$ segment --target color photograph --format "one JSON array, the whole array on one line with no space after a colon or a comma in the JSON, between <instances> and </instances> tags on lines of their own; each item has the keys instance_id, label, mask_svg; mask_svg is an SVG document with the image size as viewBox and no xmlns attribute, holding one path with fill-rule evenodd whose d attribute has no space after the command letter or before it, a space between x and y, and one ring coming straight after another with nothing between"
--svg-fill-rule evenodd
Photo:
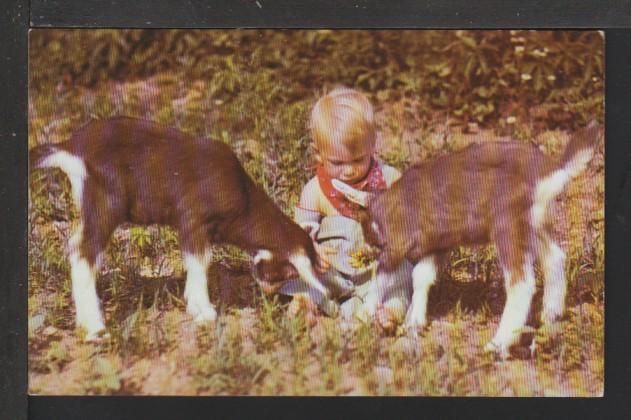
<instances>
[{"instance_id":1,"label":"color photograph","mask_svg":"<svg viewBox=\"0 0 631 420\"><path fill-rule=\"evenodd\" d=\"M364 396L603 397L604 384L604 184L604 32L591 30L312 30L56 29L40 28L29 31L28 106L29 189L28 194L28 385L29 395Z\"/></svg>"}]
</instances>

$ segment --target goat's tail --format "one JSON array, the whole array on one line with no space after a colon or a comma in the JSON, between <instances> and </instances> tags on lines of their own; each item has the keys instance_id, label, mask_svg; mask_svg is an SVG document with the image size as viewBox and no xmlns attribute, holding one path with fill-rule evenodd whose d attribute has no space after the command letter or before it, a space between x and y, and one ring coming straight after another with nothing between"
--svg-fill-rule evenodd
<instances>
[{"instance_id":1,"label":"goat's tail","mask_svg":"<svg viewBox=\"0 0 631 420\"><path fill-rule=\"evenodd\" d=\"M568 174L570 178L574 178L584 171L588 163L592 159L599 135L599 128L594 120L588 126L572 134L570 141L566 147L559 163L559 169L565 170Z\"/></svg>"},{"instance_id":2,"label":"goat's tail","mask_svg":"<svg viewBox=\"0 0 631 420\"><path fill-rule=\"evenodd\" d=\"M532 218L535 225L539 225L545 219L548 206L564 189L571 179L575 178L582 173L593 156L599 135L599 129L596 123L592 122L586 127L574 133L565 149L556 169L538 182L535 190L534 201L532 211Z\"/></svg>"},{"instance_id":3,"label":"goat's tail","mask_svg":"<svg viewBox=\"0 0 631 420\"><path fill-rule=\"evenodd\" d=\"M68 151L63 143L47 144L36 146L29 151L29 170L44 168L59 168L70 177L75 176L85 176L85 166L82 159Z\"/></svg>"},{"instance_id":4,"label":"goat's tail","mask_svg":"<svg viewBox=\"0 0 631 420\"><path fill-rule=\"evenodd\" d=\"M76 199L80 198L80 193L83 183L87 176L87 170L83 160L79 157L66 150L63 143L57 144L49 144L37 146L29 151L29 169L31 170L42 168L58 168L64 172L68 177L74 192L77 192Z\"/></svg>"},{"instance_id":5,"label":"goat's tail","mask_svg":"<svg viewBox=\"0 0 631 420\"><path fill-rule=\"evenodd\" d=\"M61 151L61 150L57 145L53 144L44 144L35 147L29 150L29 168L31 171L35 169L48 167L52 167L51 162L48 158L55 153Z\"/></svg>"}]
</instances>

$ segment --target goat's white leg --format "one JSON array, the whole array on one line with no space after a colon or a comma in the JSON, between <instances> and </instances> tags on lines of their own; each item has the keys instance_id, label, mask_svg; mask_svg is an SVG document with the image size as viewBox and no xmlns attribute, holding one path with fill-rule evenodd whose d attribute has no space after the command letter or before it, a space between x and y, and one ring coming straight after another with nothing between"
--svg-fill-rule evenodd
<instances>
[{"instance_id":1,"label":"goat's white leg","mask_svg":"<svg viewBox=\"0 0 631 420\"><path fill-rule=\"evenodd\" d=\"M94 265L90 264L86 258L81 255L79 248L83 235L83 226L79 225L70 239L70 257L72 288L72 295L76 310L76 326L84 329L86 333L85 340L90 341L98 340L105 328L96 289L96 274L99 266L100 258L97 259Z\"/></svg>"},{"instance_id":2,"label":"goat's white leg","mask_svg":"<svg viewBox=\"0 0 631 420\"><path fill-rule=\"evenodd\" d=\"M184 296L187 302L187 312L194 318L195 322L210 322L215 321L217 317L217 313L214 307L210 302L209 298L206 273L210 259L210 252L203 255L195 255L187 253L183 253L183 260L187 275Z\"/></svg>"},{"instance_id":3,"label":"goat's white leg","mask_svg":"<svg viewBox=\"0 0 631 420\"><path fill-rule=\"evenodd\" d=\"M413 328L423 328L427 323L426 315L429 290L436 280L437 274L437 269L434 255L422 259L415 265L412 272L413 288L412 301L406 316L406 326Z\"/></svg>"},{"instance_id":4,"label":"goat's white leg","mask_svg":"<svg viewBox=\"0 0 631 420\"><path fill-rule=\"evenodd\" d=\"M507 297L504 309L499 326L493 339L486 346L486 351L496 351L503 359L508 358L510 346L514 344L518 339L520 335L520 331L525 326L535 289L535 279L532 260L531 256L527 255L523 270L522 278L513 278L514 274L506 269L504 273L504 279Z\"/></svg>"},{"instance_id":5,"label":"goat's white leg","mask_svg":"<svg viewBox=\"0 0 631 420\"><path fill-rule=\"evenodd\" d=\"M546 234L541 242L540 253L540 259L544 274L544 283L543 306L541 317L543 323L549 324L555 322L563 315L564 309L567 285L564 266L565 258L565 252Z\"/></svg>"},{"instance_id":6,"label":"goat's white leg","mask_svg":"<svg viewBox=\"0 0 631 420\"><path fill-rule=\"evenodd\" d=\"M83 223L80 223L74 231L69 242L70 253L69 257L71 268L72 296L76 311L76 326L84 329L86 333L85 341L94 341L102 337L105 327L96 288L96 275L100 261L99 256L92 264L80 253L80 246L83 240L84 230ZM76 206L81 210L84 186L87 175L87 171L85 165L81 159L65 151L58 151L51 155L43 162L43 166L55 166L61 168L68 176L71 186L73 200Z\"/></svg>"}]
</instances>

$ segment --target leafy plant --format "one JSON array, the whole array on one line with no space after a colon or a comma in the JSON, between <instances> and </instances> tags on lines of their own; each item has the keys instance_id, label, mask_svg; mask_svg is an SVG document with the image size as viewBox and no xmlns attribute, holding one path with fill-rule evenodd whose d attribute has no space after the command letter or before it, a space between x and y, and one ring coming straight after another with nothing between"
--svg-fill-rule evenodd
<instances>
[{"instance_id":1,"label":"leafy plant","mask_svg":"<svg viewBox=\"0 0 631 420\"><path fill-rule=\"evenodd\" d=\"M187 79L208 81L207 96L229 102L252 94L257 100L241 101L244 120L256 116L245 108L269 109L280 103L299 101L310 96L313 91L339 84L357 87L378 99L408 97L420 98L428 118L437 110L445 110L455 121L493 124L510 117L540 120L550 127L573 128L603 113L603 38L597 31L437 31L394 31L216 30L202 31L180 30L107 30L86 31L73 30L34 30L30 35L31 91L40 93L51 92L64 80L91 88L106 82L147 78L165 72L173 72ZM203 106L190 109L204 113Z\"/></svg>"}]
</instances>

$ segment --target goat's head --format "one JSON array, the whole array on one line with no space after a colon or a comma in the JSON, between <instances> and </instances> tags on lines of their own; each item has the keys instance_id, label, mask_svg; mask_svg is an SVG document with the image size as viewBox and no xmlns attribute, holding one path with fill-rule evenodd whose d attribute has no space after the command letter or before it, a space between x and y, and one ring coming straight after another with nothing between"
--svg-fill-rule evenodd
<instances>
[{"instance_id":1,"label":"goat's head","mask_svg":"<svg viewBox=\"0 0 631 420\"><path fill-rule=\"evenodd\" d=\"M318 274L323 271L323 264L310 239L306 233L300 229L301 233L305 235L306 239L302 245L288 253L286 251L261 249L257 251L253 258L252 271L254 277L264 293L268 295L274 293L288 280L299 278L308 285L318 290L326 296L328 293L326 289L318 279Z\"/></svg>"},{"instance_id":2,"label":"goat's head","mask_svg":"<svg viewBox=\"0 0 631 420\"><path fill-rule=\"evenodd\" d=\"M383 231L379 224L379 218L374 215L370 205L376 196L376 194L358 190L351 187L347 184L334 178L332 184L336 190L342 193L351 201L361 206L355 213L355 219L360 222L366 242L380 251L385 247L385 240L383 236Z\"/></svg>"}]
</instances>

